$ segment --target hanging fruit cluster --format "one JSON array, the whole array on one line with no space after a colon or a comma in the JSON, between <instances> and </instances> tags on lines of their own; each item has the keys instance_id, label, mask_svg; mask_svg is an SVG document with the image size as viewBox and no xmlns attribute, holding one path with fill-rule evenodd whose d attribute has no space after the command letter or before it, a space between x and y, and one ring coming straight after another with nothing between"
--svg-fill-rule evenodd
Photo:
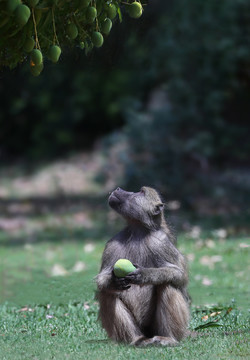
<instances>
[{"instance_id":1,"label":"hanging fruit cluster","mask_svg":"<svg viewBox=\"0 0 250 360\"><path fill-rule=\"evenodd\" d=\"M140 0L39 0L0 0L0 66L6 66L14 68L29 56L31 73L35 76L39 75L43 68L43 59L45 57L55 63L59 60L61 54L62 48L70 46L78 46L87 53L94 47L102 47L105 38L111 30L113 23L117 17L121 21L123 11L127 12L130 17L134 18L138 18L142 15L143 7Z\"/></svg>"}]
</instances>

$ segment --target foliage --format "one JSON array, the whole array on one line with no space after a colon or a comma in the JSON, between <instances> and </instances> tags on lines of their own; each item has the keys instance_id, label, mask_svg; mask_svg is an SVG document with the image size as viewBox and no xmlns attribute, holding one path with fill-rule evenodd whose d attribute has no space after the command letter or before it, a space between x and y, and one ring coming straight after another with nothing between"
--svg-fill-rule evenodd
<instances>
[{"instance_id":1,"label":"foliage","mask_svg":"<svg viewBox=\"0 0 250 360\"><path fill-rule=\"evenodd\" d=\"M134 2L130 0L123 2L120 0L81 0L77 1L55 0L25 0L22 4L21 0L1 0L0 5L1 14L0 19L0 66L7 66L13 68L25 59L30 52L30 61L31 72L35 76L39 75L43 68L43 54L53 62L58 62L63 47L78 46L85 49L87 54L94 47L101 47L103 43L103 37L108 35L112 27L112 22L118 16L122 22L122 11L126 10L131 17L136 18L142 16L142 6L140 2Z\"/></svg>"},{"instance_id":2,"label":"foliage","mask_svg":"<svg viewBox=\"0 0 250 360\"><path fill-rule=\"evenodd\" d=\"M92 51L86 56L80 48L76 47L63 52L59 61L56 65L45 59L43 75L36 78L29 76L29 69L27 63L11 71L5 70L1 73L0 92L1 103L0 122L1 130L0 134L1 156L1 161L23 157L32 160L51 158L80 149L90 147L97 138L121 126L124 122L122 111L125 99L133 95L135 99L143 84L142 79L135 84L134 79L134 60L139 56L131 49L125 48L124 45L129 39L134 38L145 18L151 18L146 10L141 19L136 21L125 16L121 24L116 22L112 25L114 29L107 38L101 50L101 57L99 51ZM143 27L143 32L147 32L152 24L147 20ZM156 21L155 16L151 21Z\"/></svg>"},{"instance_id":3,"label":"foliage","mask_svg":"<svg viewBox=\"0 0 250 360\"><path fill-rule=\"evenodd\" d=\"M231 162L236 165L246 165L249 151L248 131L250 82L249 77L250 42L249 0L215 1L184 0L150 2L139 22L125 16L121 24L113 24L114 29L105 40L101 55L96 51L86 58L79 48L64 51L57 66L45 60L44 76L35 78L29 77L26 66L18 67L15 71L1 73L0 92L1 102L0 127L1 160L19 156L34 159L57 156L72 151L91 146L95 139L126 124L125 131L129 144L129 152L121 154L127 165L126 182L136 187L147 179L148 183L173 194L182 194L186 197L199 184L202 193L211 168L227 166ZM161 108L154 109L148 105L154 90L163 87L167 99ZM78 38L72 41L77 45Z\"/></svg>"},{"instance_id":4,"label":"foliage","mask_svg":"<svg viewBox=\"0 0 250 360\"><path fill-rule=\"evenodd\" d=\"M1 103L0 122L1 128L0 139L2 160L13 158L22 157L33 160L50 158L80 149L87 148L92 145L94 139L121 125L123 121L120 112L121 97L128 92L128 88L130 81L130 75L126 69L119 73L109 61L109 55L103 48L103 57L85 58L84 54L73 52L69 55L64 55L64 61L56 66L48 64L45 68L42 76L35 79L29 76L27 68L19 69L14 73L4 75L0 84ZM11 95L9 95L6 89L10 89Z\"/></svg>"}]
</instances>

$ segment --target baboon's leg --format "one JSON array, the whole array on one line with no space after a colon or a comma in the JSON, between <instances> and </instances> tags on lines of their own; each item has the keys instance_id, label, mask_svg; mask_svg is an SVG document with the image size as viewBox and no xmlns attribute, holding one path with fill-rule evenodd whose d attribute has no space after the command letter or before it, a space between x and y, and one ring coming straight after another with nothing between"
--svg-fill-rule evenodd
<instances>
[{"instance_id":1,"label":"baboon's leg","mask_svg":"<svg viewBox=\"0 0 250 360\"><path fill-rule=\"evenodd\" d=\"M139 327L136 322L134 317L130 311L118 297L106 293L104 294L99 294L100 310L99 314L102 324L103 328L107 331L108 336L114 340L129 343L135 343L145 338Z\"/></svg>"},{"instance_id":2,"label":"baboon's leg","mask_svg":"<svg viewBox=\"0 0 250 360\"><path fill-rule=\"evenodd\" d=\"M187 303L183 297L180 291L170 286L158 288L157 297L157 303L155 319L153 329L155 335L155 342L159 341L164 345L173 345L177 340L177 342L187 335L187 330L189 319L189 308Z\"/></svg>"}]
</instances>

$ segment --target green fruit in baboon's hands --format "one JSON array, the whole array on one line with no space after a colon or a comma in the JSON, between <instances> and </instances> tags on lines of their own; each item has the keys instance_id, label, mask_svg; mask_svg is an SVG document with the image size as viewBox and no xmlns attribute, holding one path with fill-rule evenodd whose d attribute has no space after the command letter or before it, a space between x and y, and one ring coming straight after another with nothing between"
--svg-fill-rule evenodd
<instances>
[{"instance_id":1,"label":"green fruit in baboon's hands","mask_svg":"<svg viewBox=\"0 0 250 360\"><path fill-rule=\"evenodd\" d=\"M139 18L142 14L142 5L138 2L134 1L136 2L134 2L128 6L128 12L130 17L135 18Z\"/></svg>"},{"instance_id":2,"label":"green fruit in baboon's hands","mask_svg":"<svg viewBox=\"0 0 250 360\"><path fill-rule=\"evenodd\" d=\"M136 270L135 266L127 259L120 259L115 263L114 268L114 272L115 276L120 277L124 277L130 273Z\"/></svg>"},{"instance_id":3,"label":"green fruit in baboon's hands","mask_svg":"<svg viewBox=\"0 0 250 360\"><path fill-rule=\"evenodd\" d=\"M60 47L56 45L52 45L49 50L48 54L48 58L53 62L55 63L59 60L61 53L61 49Z\"/></svg>"},{"instance_id":4,"label":"green fruit in baboon's hands","mask_svg":"<svg viewBox=\"0 0 250 360\"><path fill-rule=\"evenodd\" d=\"M28 21L31 13L29 7L23 4L19 4L21 5L18 5L15 11L15 17L17 22L20 26L24 26Z\"/></svg>"},{"instance_id":5,"label":"green fruit in baboon's hands","mask_svg":"<svg viewBox=\"0 0 250 360\"><path fill-rule=\"evenodd\" d=\"M99 32L96 31L92 33L92 37L91 38L93 43L95 47L101 47L103 44L104 40L102 34Z\"/></svg>"},{"instance_id":6,"label":"green fruit in baboon's hands","mask_svg":"<svg viewBox=\"0 0 250 360\"><path fill-rule=\"evenodd\" d=\"M78 30L77 26L73 23L71 23L67 26L66 31L66 32L69 37L69 38L73 40L74 39L78 36Z\"/></svg>"},{"instance_id":7,"label":"green fruit in baboon's hands","mask_svg":"<svg viewBox=\"0 0 250 360\"><path fill-rule=\"evenodd\" d=\"M43 56L40 50L38 49L33 49L31 53L31 58L32 62L36 65L40 65L43 61Z\"/></svg>"},{"instance_id":8,"label":"green fruit in baboon's hands","mask_svg":"<svg viewBox=\"0 0 250 360\"><path fill-rule=\"evenodd\" d=\"M112 21L108 18L107 18L101 23L101 27L102 33L103 33L107 35L108 35L112 27Z\"/></svg>"}]
</instances>

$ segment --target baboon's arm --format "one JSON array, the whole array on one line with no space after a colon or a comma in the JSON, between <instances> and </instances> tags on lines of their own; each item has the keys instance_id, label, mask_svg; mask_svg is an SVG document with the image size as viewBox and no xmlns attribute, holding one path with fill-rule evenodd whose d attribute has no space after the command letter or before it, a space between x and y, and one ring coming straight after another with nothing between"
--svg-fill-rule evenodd
<instances>
[{"instance_id":1,"label":"baboon's arm","mask_svg":"<svg viewBox=\"0 0 250 360\"><path fill-rule=\"evenodd\" d=\"M133 272L125 277L131 284L144 285L149 285L147 284L156 285L170 284L175 287L180 288L186 285L188 281L187 272L179 267L175 265L169 264L164 267L156 268L147 268L139 267Z\"/></svg>"},{"instance_id":2,"label":"baboon's arm","mask_svg":"<svg viewBox=\"0 0 250 360\"><path fill-rule=\"evenodd\" d=\"M129 281L128 279L122 278L118 278L114 275L113 270L113 268L105 268L97 275L95 279L99 290L102 291L114 292L126 290L130 288Z\"/></svg>"}]
</instances>

